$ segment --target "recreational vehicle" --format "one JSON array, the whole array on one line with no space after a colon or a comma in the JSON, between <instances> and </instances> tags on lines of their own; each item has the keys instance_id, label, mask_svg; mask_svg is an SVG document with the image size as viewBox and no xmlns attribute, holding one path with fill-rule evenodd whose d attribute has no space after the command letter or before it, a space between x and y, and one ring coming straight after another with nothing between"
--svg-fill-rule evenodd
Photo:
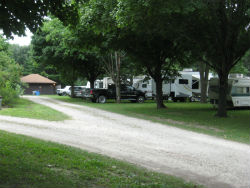
<instances>
[{"instance_id":1,"label":"recreational vehicle","mask_svg":"<svg viewBox=\"0 0 250 188\"><path fill-rule=\"evenodd\" d=\"M113 84L114 84L113 80L109 77L105 77L101 80L96 80L95 83L95 88L102 89L107 89L108 87L108 85Z\"/></svg>"},{"instance_id":2,"label":"recreational vehicle","mask_svg":"<svg viewBox=\"0 0 250 188\"><path fill-rule=\"evenodd\" d=\"M166 99L170 97L173 101L184 101L188 99L193 101L199 99L201 91L200 74L199 72L194 72L191 70L187 70L183 71L179 71L180 76L169 82L164 81L163 84L163 98L165 98ZM146 97L149 98L155 98L156 94L156 85L153 79L151 78L146 80L146 76L138 76L134 78L134 82L133 86L137 89L138 89L146 93ZM209 77L209 79L213 76L210 72Z\"/></svg>"},{"instance_id":3,"label":"recreational vehicle","mask_svg":"<svg viewBox=\"0 0 250 188\"><path fill-rule=\"evenodd\" d=\"M243 77L243 75L230 75L228 83L229 83L229 85L227 97L227 103L228 107L250 107L250 78ZM219 80L218 78L214 78L210 80L209 85L209 90L208 95L212 104L217 107L218 103L219 93Z\"/></svg>"}]
</instances>

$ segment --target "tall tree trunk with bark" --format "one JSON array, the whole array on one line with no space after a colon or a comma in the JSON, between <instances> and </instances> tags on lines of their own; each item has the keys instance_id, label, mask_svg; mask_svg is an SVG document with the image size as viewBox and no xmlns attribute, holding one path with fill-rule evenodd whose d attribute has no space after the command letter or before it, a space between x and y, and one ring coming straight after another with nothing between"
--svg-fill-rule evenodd
<instances>
[{"instance_id":1,"label":"tall tree trunk with bark","mask_svg":"<svg viewBox=\"0 0 250 188\"><path fill-rule=\"evenodd\" d=\"M156 99L157 109L166 108L166 107L163 102L163 95L162 88L163 80L161 70L163 61L161 62L162 61L157 61L157 62L156 66L154 70L151 69L151 67L147 67L147 70L149 74L154 80L156 84Z\"/></svg>"},{"instance_id":2,"label":"tall tree trunk with bark","mask_svg":"<svg viewBox=\"0 0 250 188\"><path fill-rule=\"evenodd\" d=\"M218 110L216 116L221 117L227 117L227 102L228 86L229 86L228 83L228 78L229 72L228 72L224 70L225 71L221 71L218 76L219 76L219 91L218 106Z\"/></svg>"},{"instance_id":3,"label":"tall tree trunk with bark","mask_svg":"<svg viewBox=\"0 0 250 188\"><path fill-rule=\"evenodd\" d=\"M166 108L166 107L163 102L162 89L163 79L162 81L161 75L156 77L155 76L154 80L156 84L156 97L157 109Z\"/></svg>"},{"instance_id":4,"label":"tall tree trunk with bark","mask_svg":"<svg viewBox=\"0 0 250 188\"><path fill-rule=\"evenodd\" d=\"M75 97L74 92L74 82L71 82L71 98L74 98Z\"/></svg>"},{"instance_id":5,"label":"tall tree trunk with bark","mask_svg":"<svg viewBox=\"0 0 250 188\"><path fill-rule=\"evenodd\" d=\"M90 84L90 88L93 89L94 89L94 88L95 84L94 86L95 80L96 79L89 79Z\"/></svg>"},{"instance_id":6,"label":"tall tree trunk with bark","mask_svg":"<svg viewBox=\"0 0 250 188\"><path fill-rule=\"evenodd\" d=\"M202 62L199 65L200 78L201 88L201 101L199 102L203 103L207 103L207 94L208 82L209 70L209 66L206 64Z\"/></svg>"},{"instance_id":7,"label":"tall tree trunk with bark","mask_svg":"<svg viewBox=\"0 0 250 188\"><path fill-rule=\"evenodd\" d=\"M115 55L115 62L116 76L115 80L116 90L116 102L119 103L121 102L121 93L120 89L121 91L120 86L121 86L120 81L120 76L121 60L121 56L120 52L117 52L116 50Z\"/></svg>"}]
</instances>

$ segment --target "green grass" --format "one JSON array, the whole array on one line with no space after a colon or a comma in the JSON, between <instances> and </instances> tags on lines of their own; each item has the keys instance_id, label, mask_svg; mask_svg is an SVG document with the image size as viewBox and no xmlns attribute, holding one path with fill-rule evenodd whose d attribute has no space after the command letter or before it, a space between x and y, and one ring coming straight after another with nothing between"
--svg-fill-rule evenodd
<instances>
[{"instance_id":1,"label":"green grass","mask_svg":"<svg viewBox=\"0 0 250 188\"><path fill-rule=\"evenodd\" d=\"M60 112L50 108L43 105L38 104L28 100L27 99L19 98L16 102L13 107L9 108L2 108L2 110L0 110L0 115L14 116L19 117L31 118L36 119L40 119L52 121L59 121L69 119L69 117L64 114Z\"/></svg>"},{"instance_id":2,"label":"green grass","mask_svg":"<svg viewBox=\"0 0 250 188\"><path fill-rule=\"evenodd\" d=\"M15 187L22 188L76 188L84 187L101 188L120 188L118 187L127 188L190 188L195 187L194 184L186 183L182 180L174 177L158 173L151 172L143 168L136 167L130 164L112 159L107 157L91 153L85 152L79 149L44 141L28 137L0 131L0 188L11 188Z\"/></svg>"},{"instance_id":3,"label":"green grass","mask_svg":"<svg viewBox=\"0 0 250 188\"><path fill-rule=\"evenodd\" d=\"M126 102L119 104L114 103L114 101L110 101L105 104L99 104L88 102L84 100L80 99L71 99L70 97L50 96L56 99L77 104L84 105L130 116L170 125L206 134L215 136L226 139L232 140L249 144L250 126L250 113L249 109L245 110L229 110L228 112L229 118L221 118L215 117L216 111L210 104L190 103L165 103L168 108L164 109L156 110L156 104L152 101L148 101L143 104L141 104Z\"/></svg>"}]
</instances>

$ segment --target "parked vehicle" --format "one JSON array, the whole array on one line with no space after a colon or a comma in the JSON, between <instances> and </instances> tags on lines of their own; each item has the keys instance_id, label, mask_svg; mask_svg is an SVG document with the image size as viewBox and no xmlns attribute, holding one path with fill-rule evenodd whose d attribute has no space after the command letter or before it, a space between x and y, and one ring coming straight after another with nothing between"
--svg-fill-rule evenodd
<instances>
[{"instance_id":1,"label":"parked vehicle","mask_svg":"<svg viewBox=\"0 0 250 188\"><path fill-rule=\"evenodd\" d=\"M106 99L116 99L116 90L115 85L111 84L110 86L109 84L107 89L85 89L83 96L85 98L89 99L93 102L104 103L108 100ZM141 91L135 89L134 87L126 85L121 85L121 100L131 100L129 101L134 102L143 103L145 100L145 93Z\"/></svg>"},{"instance_id":2,"label":"parked vehicle","mask_svg":"<svg viewBox=\"0 0 250 188\"><path fill-rule=\"evenodd\" d=\"M179 77L178 77L174 80L169 81L171 82L166 82L164 81L162 86L163 98L166 99L170 98L170 96L173 101L181 100L179 101L185 101L186 99L190 99L192 96L192 76L190 75L184 75L184 74ZM156 84L154 80L152 79L151 79L144 81L145 80L140 80L134 83L133 86L137 89L142 91L145 92L147 98L149 98L154 99L156 96Z\"/></svg>"},{"instance_id":3,"label":"parked vehicle","mask_svg":"<svg viewBox=\"0 0 250 188\"><path fill-rule=\"evenodd\" d=\"M191 71L179 71L180 76L177 77L173 80L169 82L164 81L162 86L163 98L166 99L170 98L174 101L184 101L188 99L193 101L195 100L199 100L200 95L201 91L200 77L199 72L194 72L190 70ZM145 79L146 76L138 76L134 78L133 82L134 82L133 86L137 89L142 91L146 93L146 98L154 99L156 95L156 84L152 78L148 79ZM213 76L210 72L209 77L209 79Z\"/></svg>"},{"instance_id":4,"label":"parked vehicle","mask_svg":"<svg viewBox=\"0 0 250 188\"><path fill-rule=\"evenodd\" d=\"M74 86L74 97L82 97L82 92L81 91L87 87L85 86ZM67 94L70 96L71 96L71 89L70 89Z\"/></svg>"},{"instance_id":5,"label":"parked vehicle","mask_svg":"<svg viewBox=\"0 0 250 188\"><path fill-rule=\"evenodd\" d=\"M56 92L59 96L66 96L69 91L70 91L71 87L72 86L67 86L62 89L57 89Z\"/></svg>"},{"instance_id":6,"label":"parked vehicle","mask_svg":"<svg viewBox=\"0 0 250 188\"><path fill-rule=\"evenodd\" d=\"M227 103L228 107L250 107L250 78L243 77L243 75L238 75L233 74L235 75L230 75L228 83L229 85L227 97ZM218 78L214 78L210 80L209 85L209 90L208 95L210 99L211 104L212 104L216 107L218 106L219 92L219 80Z\"/></svg>"}]
</instances>

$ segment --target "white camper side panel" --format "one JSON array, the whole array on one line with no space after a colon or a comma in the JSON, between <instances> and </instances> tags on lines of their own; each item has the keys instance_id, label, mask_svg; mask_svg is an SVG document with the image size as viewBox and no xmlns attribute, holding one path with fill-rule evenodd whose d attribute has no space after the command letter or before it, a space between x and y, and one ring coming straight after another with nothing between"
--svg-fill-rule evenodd
<instances>
[{"instance_id":1,"label":"white camper side panel","mask_svg":"<svg viewBox=\"0 0 250 188\"><path fill-rule=\"evenodd\" d=\"M171 84L171 92L174 92L174 97L179 98L188 98L192 96L192 75L184 75L185 74L181 75L182 76L176 78L174 84Z\"/></svg>"},{"instance_id":2,"label":"white camper side panel","mask_svg":"<svg viewBox=\"0 0 250 188\"><path fill-rule=\"evenodd\" d=\"M165 81L163 81L162 92L163 90L163 97L167 97L170 96L171 88L171 86L169 82Z\"/></svg>"},{"instance_id":3,"label":"white camper side panel","mask_svg":"<svg viewBox=\"0 0 250 188\"><path fill-rule=\"evenodd\" d=\"M232 88L231 92L233 105L235 107L250 107L250 79L238 78L240 79L234 79L232 86Z\"/></svg>"},{"instance_id":4,"label":"white camper side panel","mask_svg":"<svg viewBox=\"0 0 250 188\"><path fill-rule=\"evenodd\" d=\"M134 81L133 87L134 87L139 90L145 93L146 98L152 98L154 97L155 89L155 85L153 79L147 80L148 81L143 81L143 79L139 80L138 79L135 83Z\"/></svg>"},{"instance_id":5,"label":"white camper side panel","mask_svg":"<svg viewBox=\"0 0 250 188\"><path fill-rule=\"evenodd\" d=\"M104 77L103 80L103 88L106 89L107 89L109 84L114 84L113 80L109 77Z\"/></svg>"}]
</instances>

